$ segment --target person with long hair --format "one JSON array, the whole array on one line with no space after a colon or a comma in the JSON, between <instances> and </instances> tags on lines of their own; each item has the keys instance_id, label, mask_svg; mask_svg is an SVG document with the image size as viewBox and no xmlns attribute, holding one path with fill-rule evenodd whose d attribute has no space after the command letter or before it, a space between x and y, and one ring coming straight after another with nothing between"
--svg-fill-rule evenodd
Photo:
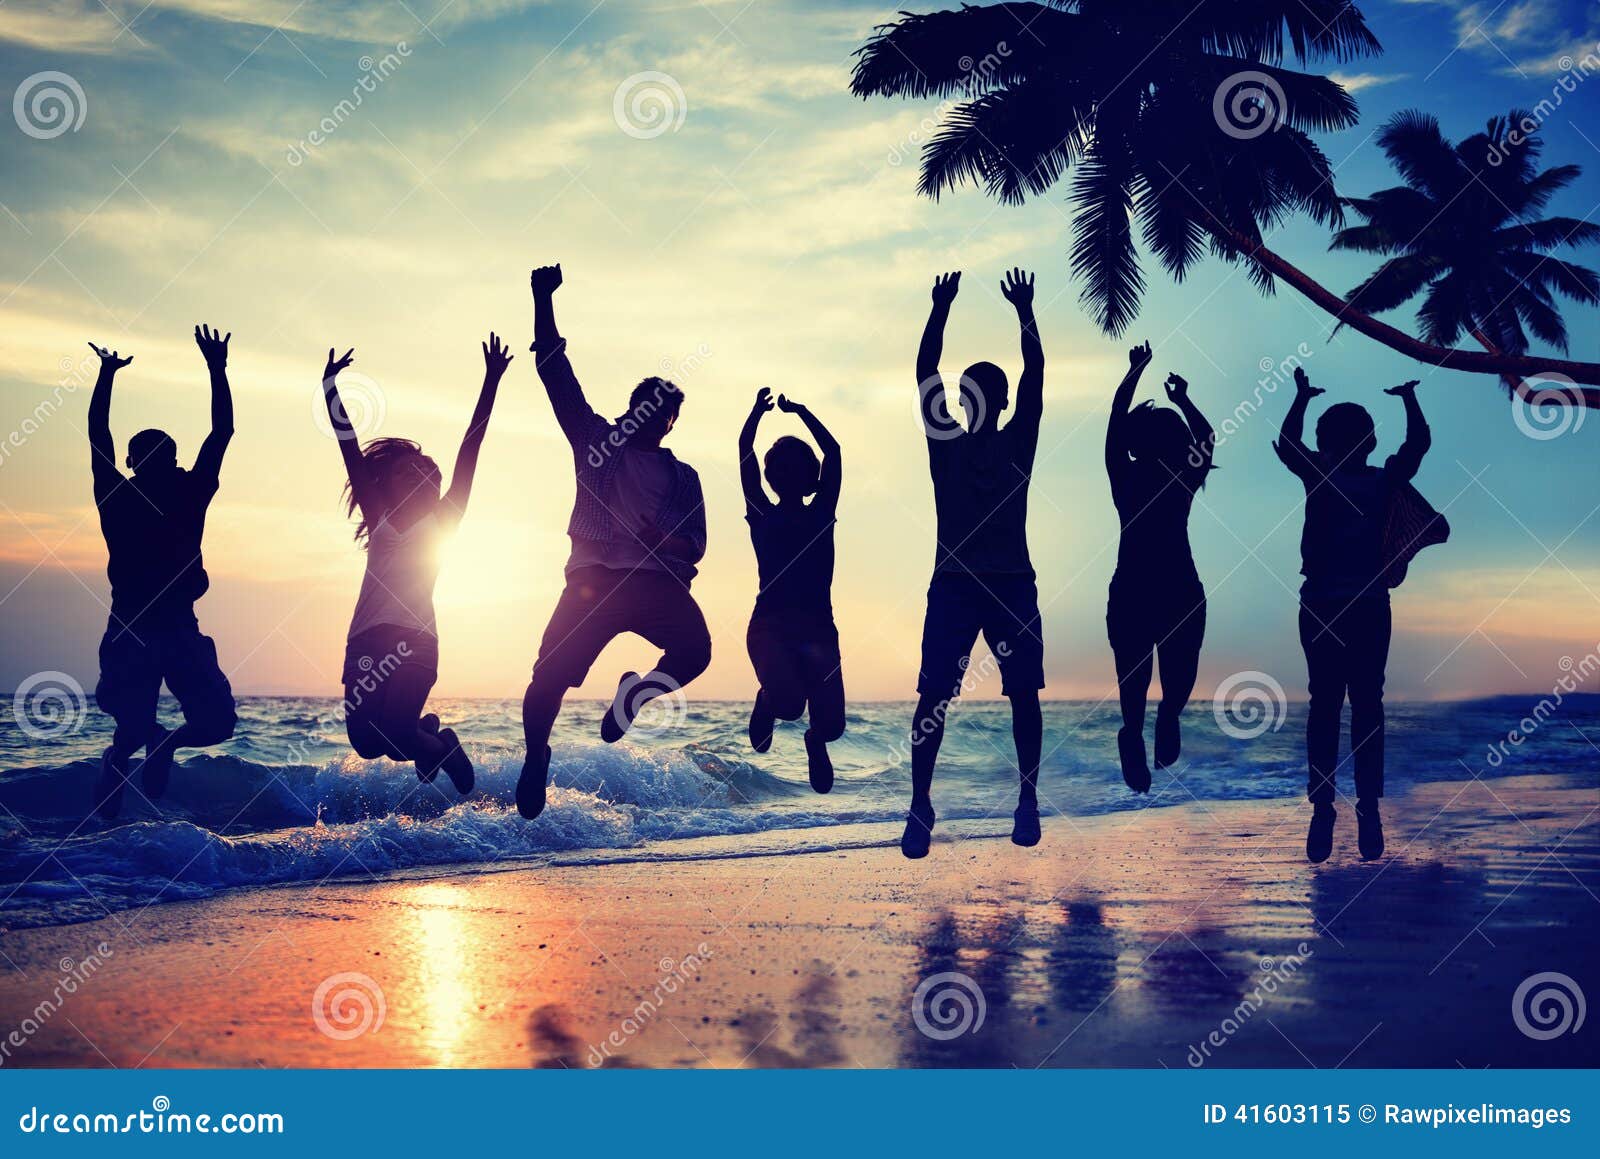
<instances>
[{"instance_id":1,"label":"person with long hair","mask_svg":"<svg viewBox=\"0 0 1600 1159\"><path fill-rule=\"evenodd\" d=\"M367 552L366 569L348 634L342 677L347 734L359 756L413 762L422 781L431 782L442 767L460 794L471 793L475 772L453 729L441 728L437 715L423 712L437 676L439 648L433 600L442 542L460 523L470 495L479 455L500 382L512 356L493 333L482 347L486 371L477 403L459 451L449 489L441 494L442 475L436 462L413 440L388 436L360 446L336 386L337 374L353 362L353 348L340 358L330 348L322 379L325 400L347 473L347 513L358 518L355 537Z\"/></svg>"},{"instance_id":2,"label":"person with long hair","mask_svg":"<svg viewBox=\"0 0 1600 1159\"><path fill-rule=\"evenodd\" d=\"M1194 497L1213 467L1214 430L1189 397L1187 380L1172 372L1163 385L1175 409L1155 407L1151 402L1131 406L1140 377L1153 358L1148 341L1129 351L1129 369L1113 395L1105 446L1105 464L1121 528L1117 563L1108 594L1107 627L1116 670L1122 719L1117 743L1124 781L1135 793L1147 793L1152 783L1144 736L1149 684L1158 661L1162 693L1155 728L1155 768L1174 764L1181 754L1180 718L1195 683L1206 618L1206 595L1193 560L1187 526Z\"/></svg>"}]
</instances>

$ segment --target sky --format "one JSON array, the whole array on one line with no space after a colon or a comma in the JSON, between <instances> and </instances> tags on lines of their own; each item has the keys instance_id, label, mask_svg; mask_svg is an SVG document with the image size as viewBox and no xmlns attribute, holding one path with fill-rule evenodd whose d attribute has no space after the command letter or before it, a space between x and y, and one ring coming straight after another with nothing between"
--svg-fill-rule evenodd
<instances>
[{"instance_id":1,"label":"sky","mask_svg":"<svg viewBox=\"0 0 1600 1159\"><path fill-rule=\"evenodd\" d=\"M339 451L317 422L319 374L329 345L357 350L349 392L368 409L366 433L415 437L449 469L482 376L480 342L492 328L520 352L502 387L471 506L439 579L440 695L519 696L562 579L572 465L528 356L530 267L562 262L558 313L576 370L601 412L621 413L631 384L659 372L681 383L689 401L669 444L703 476L711 544L694 588L714 632L714 661L695 694L744 699L755 690L742 640L757 581L735 475L735 438L758 385L807 401L845 448L835 597L849 691L860 700L910 697L933 544L933 508L911 368L935 272L965 270L946 342L946 371L986 357L1019 370L1014 316L997 291L1004 268L1036 270L1047 404L1031 498L1030 538L1044 614L1049 697L1102 697L1115 688L1103 617L1118 529L1100 459L1106 408L1135 339L1155 344L1141 399L1175 369L1216 424L1248 398L1264 401L1225 438L1190 528L1210 607L1197 699L1235 672L1264 672L1297 697L1305 682L1295 631L1301 492L1269 447L1291 390L1275 368L1296 357L1329 395L1366 404L1379 422L1380 457L1399 445L1401 409L1381 388L1418 376L1435 443L1416 483L1453 524L1451 542L1421 554L1396 598L1389 694L1435 700L1509 691L1543 695L1600 640L1600 542L1593 485L1600 417L1527 436L1492 380L1417 365L1347 330L1285 288L1267 298L1214 258L1178 286L1153 269L1139 320L1122 340L1104 338L1081 309L1066 260L1072 218L1063 187L1018 208L966 188L935 202L915 196L917 151L940 114L934 102L864 102L848 94L851 54L898 5L678 0L316 0L8 0L0 6L0 72L15 113L0 131L0 689L41 671L65 671L92 688L108 596L84 435L95 340L137 358L119 377L111 424L119 445L148 425L170 430L188 459L207 428L207 377L190 332L202 320L229 331L237 423L204 549L213 587L197 609L239 693L333 694L363 561L342 511ZM1548 99L1545 160L1586 170L1551 211L1590 219L1600 208L1600 79L1558 82L1600 44L1600 13L1578 3L1375 0L1362 6L1385 54L1315 67L1342 77L1362 107L1358 126L1318 137L1349 196L1397 183L1371 137L1395 110L1425 107L1454 140L1491 116ZM1281 254L1341 292L1370 270L1370 259L1328 253L1325 229L1294 221L1270 239ZM65 73L75 129L23 128L43 72ZM649 645L630 637L608 648L581 694L608 695L619 672L651 662ZM1593 310L1566 308L1574 358L1599 355ZM792 417L772 415L762 441L801 430Z\"/></svg>"}]
</instances>

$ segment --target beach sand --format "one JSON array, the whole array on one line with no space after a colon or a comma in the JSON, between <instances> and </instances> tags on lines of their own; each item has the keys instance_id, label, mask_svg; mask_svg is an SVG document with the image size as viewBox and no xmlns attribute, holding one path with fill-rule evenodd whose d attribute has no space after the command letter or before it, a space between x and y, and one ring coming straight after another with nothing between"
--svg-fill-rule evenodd
<instances>
[{"instance_id":1,"label":"beach sand","mask_svg":"<svg viewBox=\"0 0 1600 1159\"><path fill-rule=\"evenodd\" d=\"M244 891L109 916L98 922L0 935L0 1034L28 1019L38 1023L4 1065L403 1067L1167 1066L1564 1066L1600 1064L1600 1019L1546 1041L1522 1033L1512 997L1526 977L1557 970L1600 996L1599 797L1589 778L1523 777L1425 786L1386 803L1390 854L1373 864L1357 859L1353 806L1342 806L1334 858L1318 868L1303 862L1303 801L1208 803L1048 821L1040 848L1013 848L996 824L952 827L922 863L903 860L884 826L839 830L841 840L882 844L800 855L744 857L730 838L674 843L675 859L529 868ZM103 942L95 973L37 1019L66 968L80 971Z\"/></svg>"}]
</instances>

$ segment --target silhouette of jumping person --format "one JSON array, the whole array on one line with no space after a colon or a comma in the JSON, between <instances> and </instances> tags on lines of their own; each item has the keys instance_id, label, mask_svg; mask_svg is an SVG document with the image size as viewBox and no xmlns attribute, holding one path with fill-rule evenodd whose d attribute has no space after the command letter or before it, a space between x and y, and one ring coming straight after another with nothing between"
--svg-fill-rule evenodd
<instances>
[{"instance_id":1,"label":"silhouette of jumping person","mask_svg":"<svg viewBox=\"0 0 1600 1159\"><path fill-rule=\"evenodd\" d=\"M707 544L702 488L697 473L660 445L676 424L685 398L677 385L660 377L647 377L632 389L626 414L609 421L591 408L574 374L554 316L553 295L563 282L560 265L536 268L529 279L535 306L535 361L559 425L572 448L578 487L567 531L573 546L565 568L566 585L542 638L522 709L527 755L517 788L517 806L523 817L536 818L544 809L551 751L547 740L568 688L579 686L604 647L620 634L635 633L664 651L649 673L625 672L600 727L601 738L611 744L624 735L641 709L654 698L675 693L707 668L711 654L710 632L689 588Z\"/></svg>"},{"instance_id":2,"label":"silhouette of jumping person","mask_svg":"<svg viewBox=\"0 0 1600 1159\"><path fill-rule=\"evenodd\" d=\"M1164 384L1175 411L1148 403L1129 409L1138 383L1152 356L1148 342L1129 351L1129 369L1113 396L1105 446L1105 464L1121 528L1118 558L1108 595L1107 626L1117 674L1122 720L1117 743L1124 780L1136 793L1147 793L1152 783L1143 734L1152 666L1159 655L1162 692L1155 729L1155 766L1160 769L1175 763L1181 752L1180 717L1193 689L1205 627L1206 597L1189 548L1188 523L1193 497L1212 468L1213 429L1188 396L1188 382L1173 372Z\"/></svg>"},{"instance_id":3,"label":"silhouette of jumping person","mask_svg":"<svg viewBox=\"0 0 1600 1159\"><path fill-rule=\"evenodd\" d=\"M99 647L100 674L95 693L97 705L117 722L112 743L104 752L95 805L100 816L109 821L119 816L131 754L144 747L141 781L147 798L158 799L166 792L176 749L216 745L232 737L237 720L230 683L219 665L215 643L200 632L193 606L209 587L201 550L207 508L218 489L222 459L233 433L233 409L226 369L229 339L204 325L195 327L194 337L208 368L211 386L211 427L191 470L178 467L176 443L165 431L143 429L128 441L127 476L118 469L109 416L115 375L134 358L90 344L102 360L87 416L94 497L107 547L112 600L107 629ZM159 723L157 706L163 680L180 705L184 723L169 731Z\"/></svg>"},{"instance_id":4,"label":"silhouette of jumping person","mask_svg":"<svg viewBox=\"0 0 1600 1159\"><path fill-rule=\"evenodd\" d=\"M330 348L322 379L324 397L347 474L347 514L360 516L354 537L366 549L366 568L348 632L342 676L347 736L359 756L413 762L420 780L432 783L441 767L462 796L474 788L474 769L455 732L423 709L438 674L439 645L433 599L444 539L457 528L468 503L482 444L503 374L513 357L493 333L482 347L486 371L478 400L459 449L449 490L441 494L442 478L438 464L411 440L386 436L361 447L336 386L337 374L353 362L353 348L340 358Z\"/></svg>"},{"instance_id":5,"label":"silhouette of jumping person","mask_svg":"<svg viewBox=\"0 0 1600 1159\"><path fill-rule=\"evenodd\" d=\"M1038 692L1044 686L1042 637L1035 579L1026 542L1027 498L1042 411L1044 357L1033 313L1033 277L1014 268L1001 283L1002 294L1016 308L1023 359L1014 415L1003 429L997 423L1011 400L1005 371L988 361L970 365L960 378L960 402L967 420L964 429L949 416L939 364L949 309L959 289L959 271L936 278L932 291L933 304L918 351L916 369L935 502L938 542L923 631L917 705L912 731L912 801L900 847L907 858L926 857L936 816L931 800L932 777L949 705L961 693L971 652L980 630L999 665L1003 693L1010 701L1020 786L1011 841L1022 846L1037 845L1041 835L1036 789L1043 729Z\"/></svg>"},{"instance_id":6,"label":"silhouette of jumping person","mask_svg":"<svg viewBox=\"0 0 1600 1159\"><path fill-rule=\"evenodd\" d=\"M1322 862L1331 854L1341 713L1347 695L1351 709L1351 751L1357 799L1358 844L1363 859L1375 859L1383 853L1383 832L1378 802L1384 791L1384 730L1383 688L1391 630L1390 586L1398 583L1406 560L1424 545L1442 540L1447 529L1409 485L1432 441L1411 381L1384 391L1404 402L1407 422L1403 445L1378 468L1366 463L1376 444L1374 424L1366 409L1354 403L1337 403L1319 417L1314 452L1301 441L1309 401L1322 393L1299 367L1295 372L1296 393L1274 447L1283 463L1302 481L1307 495L1301 545L1303 577L1298 628L1308 668L1309 705L1306 740L1309 800L1314 805L1305 848L1310 862ZM1396 513L1422 505L1426 531L1396 543L1390 530Z\"/></svg>"},{"instance_id":7,"label":"silhouette of jumping person","mask_svg":"<svg viewBox=\"0 0 1600 1159\"><path fill-rule=\"evenodd\" d=\"M804 734L810 784L819 794L830 791L835 776L826 745L843 734L846 721L839 641L830 601L834 564L834 530L842 473L839 443L807 407L780 395L776 406L800 419L824 453L821 462L805 441L788 435L777 439L765 455L765 477L779 501L771 502L764 488L753 445L761 417L774 406L769 388L760 388L738 439L741 482L761 586L747 631L747 649L759 682L749 726L750 743L757 752L766 752L771 744L775 719L796 720L809 709L809 726Z\"/></svg>"}]
</instances>

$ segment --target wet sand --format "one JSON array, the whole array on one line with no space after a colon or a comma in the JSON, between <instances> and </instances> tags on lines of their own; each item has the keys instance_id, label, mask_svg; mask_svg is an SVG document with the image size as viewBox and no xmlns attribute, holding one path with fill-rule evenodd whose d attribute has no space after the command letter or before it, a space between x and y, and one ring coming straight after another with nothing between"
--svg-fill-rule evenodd
<instances>
[{"instance_id":1,"label":"wet sand","mask_svg":"<svg viewBox=\"0 0 1600 1159\"><path fill-rule=\"evenodd\" d=\"M1386 803L1389 855L1367 864L1356 856L1353 807L1341 808L1335 857L1320 868L1304 864L1302 801L1204 803L1095 817L1047 819L1043 845L1022 851L981 824L939 839L926 862L907 863L891 845L788 856L739 856L731 839L674 843L695 858L262 889L110 916L98 922L0 935L0 1042L17 1025L24 1043L5 1047L4 1065L313 1067L742 1066L1518 1067L1600 1065L1600 1016L1554 1039L1529 1037L1513 1017L1513 994L1528 976L1556 970L1600 996L1600 796L1590 778L1523 777L1426 786ZM93 960L94 973L57 998L63 969L81 974ZM881 826L839 832L854 841L895 837Z\"/></svg>"}]
</instances>

